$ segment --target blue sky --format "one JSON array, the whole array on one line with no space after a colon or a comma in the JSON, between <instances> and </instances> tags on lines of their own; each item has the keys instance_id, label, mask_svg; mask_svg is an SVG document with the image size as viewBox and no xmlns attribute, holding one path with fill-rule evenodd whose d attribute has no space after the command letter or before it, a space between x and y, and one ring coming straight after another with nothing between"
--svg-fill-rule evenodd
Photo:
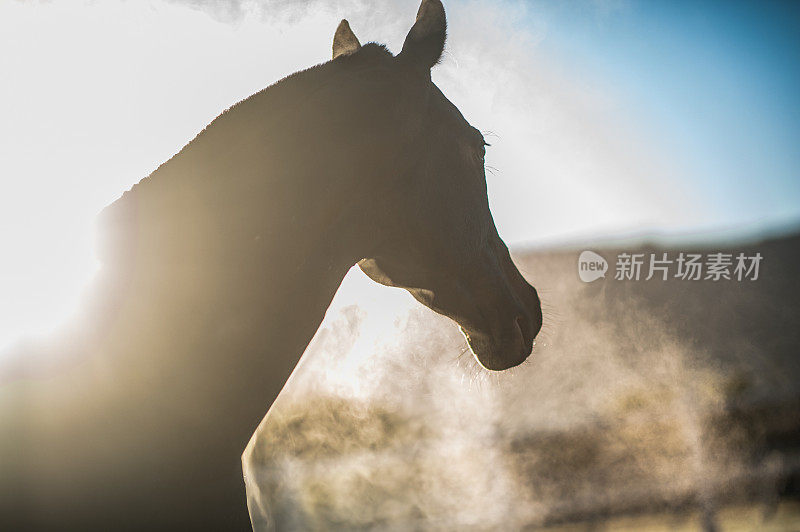
<instances>
[{"instance_id":1,"label":"blue sky","mask_svg":"<svg viewBox=\"0 0 800 532\"><path fill-rule=\"evenodd\" d=\"M691 184L713 214L714 222L721 226L754 221L769 225L800 218L800 22L800 2L760 2L634 1L611 5L582 6L580 2L549 3L531 12L530 26L541 25L540 16L548 20L548 31L542 45L552 54L563 56L570 67L588 78L600 79L626 103L629 111L642 129L650 132L680 163L681 172L673 177Z\"/></svg>"}]
</instances>

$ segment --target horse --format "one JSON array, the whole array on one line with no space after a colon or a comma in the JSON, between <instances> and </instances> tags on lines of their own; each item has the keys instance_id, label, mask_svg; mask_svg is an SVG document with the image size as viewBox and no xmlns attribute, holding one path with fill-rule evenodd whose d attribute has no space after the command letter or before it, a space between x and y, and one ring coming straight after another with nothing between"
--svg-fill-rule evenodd
<instances>
[{"instance_id":1,"label":"horse","mask_svg":"<svg viewBox=\"0 0 800 532\"><path fill-rule=\"evenodd\" d=\"M519 365L529 356L543 318L537 293L516 268L494 224L488 204L484 166L486 141L431 80L431 70L444 52L446 17L440 0L423 0L399 55L376 43L361 44L344 19L335 31L331 60L287 77L226 110L175 155L100 213L98 248L102 264L76 322L39 355L61 361L41 370L32 351L17 365L5 369L0 385L0 527L4 530L227 530L250 529L240 457L252 434L281 389L321 322L344 275L356 263L374 282L405 289L422 304L454 320L475 357L486 370L499 371Z\"/></svg>"}]
</instances>

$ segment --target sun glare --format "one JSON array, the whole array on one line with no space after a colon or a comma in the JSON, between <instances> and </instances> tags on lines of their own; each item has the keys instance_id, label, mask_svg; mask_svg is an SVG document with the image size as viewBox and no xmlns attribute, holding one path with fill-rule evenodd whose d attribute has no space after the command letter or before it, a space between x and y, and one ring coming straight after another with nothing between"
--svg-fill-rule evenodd
<instances>
[{"instance_id":1,"label":"sun glare","mask_svg":"<svg viewBox=\"0 0 800 532\"><path fill-rule=\"evenodd\" d=\"M72 225L58 213L45 220L37 220L9 235L2 231L5 250L0 278L0 352L18 341L42 336L68 321L70 316L78 309L82 292L98 268L98 264L91 251L91 230L81 231L77 227L64 230L59 227ZM53 224L53 228L47 230L47 224Z\"/></svg>"},{"instance_id":2,"label":"sun glare","mask_svg":"<svg viewBox=\"0 0 800 532\"><path fill-rule=\"evenodd\" d=\"M174 154L226 107L295 70L297 66L321 62L327 52L330 21L323 17L304 17L293 33L274 31L288 22L273 22L254 17L235 25L209 17L207 13L177 3L159 2L84 2L79 0L50 3L0 2L0 51L0 69L5 75L0 87L0 250L0 351L24 338L44 334L65 323L78 308L82 291L98 267L93 254L93 229L97 213ZM278 40L282 42L280 55L268 53Z\"/></svg>"}]
</instances>

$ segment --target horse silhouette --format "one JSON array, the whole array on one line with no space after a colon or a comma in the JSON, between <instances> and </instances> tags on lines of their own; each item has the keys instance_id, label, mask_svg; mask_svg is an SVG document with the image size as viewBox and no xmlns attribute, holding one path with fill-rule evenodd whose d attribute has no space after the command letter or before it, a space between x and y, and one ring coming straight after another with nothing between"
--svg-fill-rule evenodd
<instances>
[{"instance_id":1,"label":"horse silhouette","mask_svg":"<svg viewBox=\"0 0 800 532\"><path fill-rule=\"evenodd\" d=\"M488 205L483 161L485 141L431 81L430 72L443 51L447 25L440 0L425 0L398 56L376 43L361 45L344 20L335 32L332 60L288 77L228 109L179 152L101 213L99 246L102 266L77 324L46 353L66 361L46 372L7 369L0 392L0 527L4 530L160 530L233 530L250 528L240 458L252 433L280 391L320 323L345 273L356 263L377 283L405 288L424 305L455 320L476 357L488 370L502 370L524 362L542 323L538 294L519 274L495 228Z\"/></svg>"}]
</instances>

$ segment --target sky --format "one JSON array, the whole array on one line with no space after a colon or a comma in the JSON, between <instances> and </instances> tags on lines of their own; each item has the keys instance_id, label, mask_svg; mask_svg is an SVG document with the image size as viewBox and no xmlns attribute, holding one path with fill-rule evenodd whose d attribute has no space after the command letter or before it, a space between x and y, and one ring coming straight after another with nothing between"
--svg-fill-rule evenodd
<instances>
[{"instance_id":1,"label":"sky","mask_svg":"<svg viewBox=\"0 0 800 532\"><path fill-rule=\"evenodd\" d=\"M796 223L800 218L800 7L792 3L579 0L544 2L451 0L445 3L450 28L444 60L433 72L433 79L489 141L487 176L491 207L501 235L514 247L639 232L694 234L724 229L744 232ZM345 16L362 42L379 41L397 53L416 13L416 0L275 1L65 0L59 2L0 0L0 265L0 347L25 335L48 331L75 310L82 291L98 266L93 254L93 226L96 213L170 157L225 108L294 71L328 60L333 30Z\"/></svg>"}]
</instances>

